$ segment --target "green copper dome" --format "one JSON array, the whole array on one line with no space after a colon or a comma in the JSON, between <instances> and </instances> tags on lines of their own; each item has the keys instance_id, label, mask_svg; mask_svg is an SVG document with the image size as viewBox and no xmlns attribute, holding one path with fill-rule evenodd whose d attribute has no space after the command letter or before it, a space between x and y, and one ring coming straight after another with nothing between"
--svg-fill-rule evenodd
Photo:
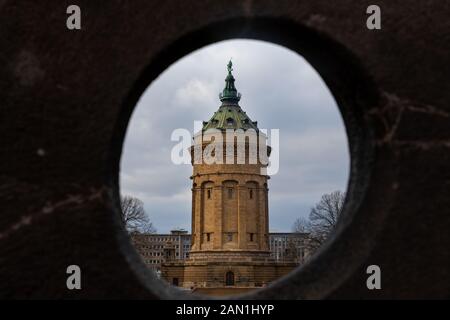
<instances>
[{"instance_id":1,"label":"green copper dome","mask_svg":"<svg viewBox=\"0 0 450 320\"><path fill-rule=\"evenodd\" d=\"M231 72L233 70L231 59L227 66L228 74L225 80L225 87L219 97L223 104L219 108L213 115L209 121L204 121L202 131L209 129L218 129L222 130L231 129L244 129L242 130L253 129L258 131L257 122L253 122L241 108L238 103L241 97L241 94L237 92L234 84L235 80Z\"/></svg>"}]
</instances>

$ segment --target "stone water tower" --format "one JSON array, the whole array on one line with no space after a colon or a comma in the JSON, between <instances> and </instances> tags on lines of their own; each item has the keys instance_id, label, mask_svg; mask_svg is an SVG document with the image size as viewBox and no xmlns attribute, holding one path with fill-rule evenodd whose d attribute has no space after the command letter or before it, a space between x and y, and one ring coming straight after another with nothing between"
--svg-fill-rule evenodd
<instances>
[{"instance_id":1,"label":"stone water tower","mask_svg":"<svg viewBox=\"0 0 450 320\"><path fill-rule=\"evenodd\" d=\"M192 210L192 240L191 257L199 258L205 251L209 256L234 255L241 252L247 257L251 254L264 255L268 253L268 198L267 177L265 170L270 149L266 147L266 138L264 134L259 135L257 123L252 121L239 105L240 96L235 87L230 60L224 90L220 95L221 105L208 122L204 122L202 131L198 133L194 139L194 144L191 150L193 167ZM213 136L221 135L223 146L216 145L216 150L211 151L216 158L209 162L205 155L205 149L215 141ZM259 156L258 138L261 145L261 152L265 153L262 162ZM231 153L227 162L227 151ZM254 156L254 162L250 161L250 156ZM219 150L222 146L222 157ZM237 146L241 141L241 149Z\"/></svg>"},{"instance_id":2,"label":"stone water tower","mask_svg":"<svg viewBox=\"0 0 450 320\"><path fill-rule=\"evenodd\" d=\"M235 88L232 65L230 60L224 90L219 96L221 103L219 108L208 121L203 122L202 130L196 134L190 150L193 168L192 203L192 243L189 259L183 262L171 262L163 265L163 278L201 293L218 294L240 293L256 287L264 286L293 269L296 263L276 263L270 257L269 247L268 180L266 169L271 148L267 146L266 135L259 130L256 122L251 120L239 104L241 96Z\"/></svg>"}]
</instances>

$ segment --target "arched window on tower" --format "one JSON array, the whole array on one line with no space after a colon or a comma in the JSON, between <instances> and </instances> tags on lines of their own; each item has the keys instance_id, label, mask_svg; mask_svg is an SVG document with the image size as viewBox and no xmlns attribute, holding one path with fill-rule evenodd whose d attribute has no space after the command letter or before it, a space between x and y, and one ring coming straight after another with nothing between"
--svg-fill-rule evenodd
<instances>
[{"instance_id":1,"label":"arched window on tower","mask_svg":"<svg viewBox=\"0 0 450 320\"><path fill-rule=\"evenodd\" d=\"M231 199L233 198L233 188L228 188L228 198Z\"/></svg>"},{"instance_id":2,"label":"arched window on tower","mask_svg":"<svg viewBox=\"0 0 450 320\"><path fill-rule=\"evenodd\" d=\"M233 286L235 282L234 279L234 273L232 271L228 271L226 274L226 285L229 286Z\"/></svg>"}]
</instances>

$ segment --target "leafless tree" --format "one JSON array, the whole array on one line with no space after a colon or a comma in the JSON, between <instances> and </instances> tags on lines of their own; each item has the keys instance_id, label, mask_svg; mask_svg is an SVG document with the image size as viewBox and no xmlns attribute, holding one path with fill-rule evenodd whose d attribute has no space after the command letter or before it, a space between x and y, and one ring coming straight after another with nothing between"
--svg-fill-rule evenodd
<instances>
[{"instance_id":1,"label":"leafless tree","mask_svg":"<svg viewBox=\"0 0 450 320\"><path fill-rule=\"evenodd\" d=\"M140 199L130 196L126 195L121 197L121 215L122 221L125 227L129 232L148 233L155 233L156 230L145 212L143 203Z\"/></svg>"},{"instance_id":2,"label":"leafless tree","mask_svg":"<svg viewBox=\"0 0 450 320\"><path fill-rule=\"evenodd\" d=\"M335 191L331 193L322 195L321 200L310 210L309 219L301 217L296 220L293 225L293 232L305 233L309 233L309 249L312 251L316 250L326 239L335 227L342 209L345 198L345 193L339 191Z\"/></svg>"},{"instance_id":3,"label":"leafless tree","mask_svg":"<svg viewBox=\"0 0 450 320\"><path fill-rule=\"evenodd\" d=\"M309 220L307 218L303 217L300 217L295 220L293 225L292 227L292 231L295 233L310 233L311 231L311 224Z\"/></svg>"},{"instance_id":4,"label":"leafless tree","mask_svg":"<svg viewBox=\"0 0 450 320\"><path fill-rule=\"evenodd\" d=\"M311 223L308 218L302 217L298 217L295 221L292 227L292 233L304 234L304 238L300 243L296 243L292 241L288 244L289 251L292 253L292 257L296 262L302 263L303 261L309 253L314 251L318 246L311 238L312 231L312 227ZM302 248L303 253L304 252L305 256L299 254L299 244Z\"/></svg>"},{"instance_id":5,"label":"leafless tree","mask_svg":"<svg viewBox=\"0 0 450 320\"><path fill-rule=\"evenodd\" d=\"M321 199L311 210L309 217L311 224L311 229L314 237L322 244L331 232L332 232L336 225L344 203L345 198L345 194L340 191L334 191L333 193L327 194L322 195Z\"/></svg>"}]
</instances>

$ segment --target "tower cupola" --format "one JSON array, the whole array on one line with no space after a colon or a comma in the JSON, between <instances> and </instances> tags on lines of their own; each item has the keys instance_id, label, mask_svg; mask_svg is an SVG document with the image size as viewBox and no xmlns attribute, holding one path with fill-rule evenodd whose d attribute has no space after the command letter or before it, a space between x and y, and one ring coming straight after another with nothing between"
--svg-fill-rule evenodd
<instances>
[{"instance_id":1,"label":"tower cupola","mask_svg":"<svg viewBox=\"0 0 450 320\"><path fill-rule=\"evenodd\" d=\"M241 94L237 92L237 90L235 87L235 83L234 85L235 80L234 76L232 74L233 69L232 66L232 61L230 60L227 65L228 74L225 80L225 86L222 92L219 96L220 100L224 103L226 103L237 104L241 97Z\"/></svg>"}]
</instances>

